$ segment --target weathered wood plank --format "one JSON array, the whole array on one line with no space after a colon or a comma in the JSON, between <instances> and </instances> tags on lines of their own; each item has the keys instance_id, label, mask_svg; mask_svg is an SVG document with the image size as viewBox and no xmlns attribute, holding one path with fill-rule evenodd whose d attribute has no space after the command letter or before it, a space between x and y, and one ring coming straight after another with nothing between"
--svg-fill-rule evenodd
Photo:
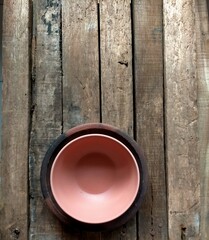
<instances>
[{"instance_id":1,"label":"weathered wood plank","mask_svg":"<svg viewBox=\"0 0 209 240\"><path fill-rule=\"evenodd\" d=\"M61 33L60 28L60 12L61 10L60 1L56 0L42 0L33 2L33 47L32 97L32 107L31 111L32 115L32 119L30 147L30 160L29 164L30 180L30 215L29 238L33 240L48 239L64 239L62 232L62 226L56 218L45 205L42 196L40 186L40 170L43 158L49 146L62 132L62 73L60 46L60 37Z\"/></svg>"},{"instance_id":2,"label":"weathered wood plank","mask_svg":"<svg viewBox=\"0 0 209 240\"><path fill-rule=\"evenodd\" d=\"M0 1L1 6L0 4L0 156L2 151L1 148L2 150L2 36L3 32L2 28L3 18L3 5Z\"/></svg>"},{"instance_id":3,"label":"weathered wood plank","mask_svg":"<svg viewBox=\"0 0 209 240\"><path fill-rule=\"evenodd\" d=\"M168 195L169 239L200 239L199 225L200 217L199 211L200 203L200 188L199 161L197 132L197 87L196 64L196 44L195 21L195 0L182 0L176 1L164 0L164 20L165 26L164 30L165 50L165 63L166 109L166 144L168 183Z\"/></svg>"},{"instance_id":4,"label":"weathered wood plank","mask_svg":"<svg viewBox=\"0 0 209 240\"><path fill-rule=\"evenodd\" d=\"M133 119L132 74L132 49L131 26L130 0L121 1L117 0L112 1L106 0L104 1L100 1L100 15L101 61L101 74L102 96L102 118L103 122L107 122L119 127L133 136Z\"/></svg>"},{"instance_id":5,"label":"weathered wood plank","mask_svg":"<svg viewBox=\"0 0 209 240\"><path fill-rule=\"evenodd\" d=\"M72 0L73 1L63 0L63 73L64 77L63 82L63 95L64 131L78 124L90 122L99 122L100 118L99 84L99 65L98 36L97 4L97 0L78 1Z\"/></svg>"},{"instance_id":6,"label":"weathered wood plank","mask_svg":"<svg viewBox=\"0 0 209 240\"><path fill-rule=\"evenodd\" d=\"M79 1L75 0L70 1L66 0L63 0L62 6L62 15L63 25L62 24L63 57L63 127L65 131L79 124L91 122L100 122L100 108L99 85L99 61L98 38L98 8L96 0L83 0ZM100 233L90 233L82 232L72 238L72 233L69 232L70 239L78 239L93 240L100 239Z\"/></svg>"},{"instance_id":7,"label":"weathered wood plank","mask_svg":"<svg viewBox=\"0 0 209 240\"><path fill-rule=\"evenodd\" d=\"M197 63L198 85L198 121L200 156L201 167L200 165L201 176L201 223L200 227L201 233L201 239L209 239L209 233L208 229L209 223L209 170L209 112L209 47L208 40L209 34L208 13L206 4L206 0L200 0L196 6L196 22L197 44Z\"/></svg>"},{"instance_id":8,"label":"weathered wood plank","mask_svg":"<svg viewBox=\"0 0 209 240\"><path fill-rule=\"evenodd\" d=\"M3 137L2 158L0 162L0 239L27 239L28 233L28 184L27 180L28 174L28 142L29 120L29 8L28 1L24 0L11 1L4 1L4 14L3 37L3 53L4 57L3 64L3 77L4 81L3 86Z\"/></svg>"},{"instance_id":9,"label":"weathered wood plank","mask_svg":"<svg viewBox=\"0 0 209 240\"><path fill-rule=\"evenodd\" d=\"M164 145L163 92L163 44L162 40L163 30L163 24L162 19L163 15L162 0L141 1L135 0L133 3L134 48L135 84L136 119L136 127L137 139L143 149L147 159L149 175L149 185L147 195L139 211L138 226L138 235L139 239L168 239L167 234L167 219L166 196L165 168Z\"/></svg>"},{"instance_id":10,"label":"weathered wood plank","mask_svg":"<svg viewBox=\"0 0 209 240\"><path fill-rule=\"evenodd\" d=\"M106 0L104 1L100 1L100 35L101 43L100 41L101 51L101 95L102 101L101 105L102 113L102 122L111 124L133 136L133 98L132 93L133 93L132 70L132 49L131 26L131 17L130 0L118 1L120 0ZM102 239L128 239L132 240L136 239L136 218L133 218L124 226L114 231L102 234Z\"/></svg>"}]
</instances>

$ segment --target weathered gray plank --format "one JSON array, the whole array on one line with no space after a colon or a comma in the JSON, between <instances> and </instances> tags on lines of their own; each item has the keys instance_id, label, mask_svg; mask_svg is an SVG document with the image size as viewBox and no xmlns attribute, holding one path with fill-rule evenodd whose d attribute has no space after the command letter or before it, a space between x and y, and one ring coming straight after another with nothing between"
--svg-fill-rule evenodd
<instances>
[{"instance_id":1,"label":"weathered gray plank","mask_svg":"<svg viewBox=\"0 0 209 240\"><path fill-rule=\"evenodd\" d=\"M102 118L103 122L108 122L118 127L132 135L133 133L133 117L132 84L132 52L131 23L130 0L119 1L115 0L113 1L106 0L104 1L100 1L100 13L101 57L101 73L102 95Z\"/></svg>"},{"instance_id":2,"label":"weathered gray plank","mask_svg":"<svg viewBox=\"0 0 209 240\"><path fill-rule=\"evenodd\" d=\"M63 24L62 28L63 52L63 114L63 126L65 131L79 124L91 122L100 122L100 108L99 85L99 61L98 38L97 0L83 0L79 1L75 0L70 1L66 0L63 0L63 10L62 14ZM100 233L80 233L73 238L72 233L69 232L69 239L79 239L92 240L100 239Z\"/></svg>"},{"instance_id":3,"label":"weathered gray plank","mask_svg":"<svg viewBox=\"0 0 209 240\"><path fill-rule=\"evenodd\" d=\"M167 219L166 196L165 168L164 145L163 93L163 44L162 40L163 30L162 19L163 15L162 0L141 1L137 0L134 0L133 4L134 38L135 79L136 125L137 139L144 151L147 160L149 176L149 185L146 197L139 211L138 226L138 233L139 239L168 239L167 234Z\"/></svg>"},{"instance_id":4,"label":"weathered gray plank","mask_svg":"<svg viewBox=\"0 0 209 240\"><path fill-rule=\"evenodd\" d=\"M133 136L133 99L132 92L133 94L132 69L132 54L131 21L130 0L118 1L120 0L107 0L103 1L100 1L100 17L101 61L101 94L102 101L101 105L102 113L102 121L113 125ZM133 218L124 226L114 231L102 234L102 239L129 239L133 240L136 239L136 219Z\"/></svg>"},{"instance_id":5,"label":"weathered gray plank","mask_svg":"<svg viewBox=\"0 0 209 240\"><path fill-rule=\"evenodd\" d=\"M33 54L32 97L32 107L31 111L32 115L32 123L30 137L31 137L30 146L30 163L29 167L30 171L30 215L29 238L33 240L48 239L63 239L62 234L62 228L59 222L44 204L40 188L40 169L43 158L50 144L57 137L61 134L62 130L62 72L60 48L60 37L61 33L60 28L60 12L61 10L60 1L56 0L42 0L33 2Z\"/></svg>"},{"instance_id":6,"label":"weathered gray plank","mask_svg":"<svg viewBox=\"0 0 209 240\"><path fill-rule=\"evenodd\" d=\"M73 1L63 0L63 72L64 76L63 83L63 95L64 131L78 124L90 122L99 122L100 118L99 87L99 81L98 38L97 2L96 0L79 1L71 0Z\"/></svg>"},{"instance_id":7,"label":"weathered gray plank","mask_svg":"<svg viewBox=\"0 0 209 240\"><path fill-rule=\"evenodd\" d=\"M3 29L2 31L3 16L3 4L1 3L0 3L1 4L2 4L1 6L0 4L0 155L1 155L2 143L2 37Z\"/></svg>"},{"instance_id":8,"label":"weathered gray plank","mask_svg":"<svg viewBox=\"0 0 209 240\"><path fill-rule=\"evenodd\" d=\"M4 81L3 86L3 137L2 158L0 162L0 239L27 239L28 233L28 184L27 180L28 172L28 142L29 120L29 8L28 1L24 0L10 1L4 1L4 15L3 38L3 53L4 57L3 64L3 77Z\"/></svg>"},{"instance_id":9,"label":"weathered gray plank","mask_svg":"<svg viewBox=\"0 0 209 240\"><path fill-rule=\"evenodd\" d=\"M201 223L200 227L201 233L201 239L209 239L209 233L208 229L209 223L209 170L209 117L209 47L208 42L209 32L208 15L206 3L206 0L200 0L196 6L196 23L197 45L197 63L198 85L198 109L199 115L198 121L199 139L200 153L201 189Z\"/></svg>"},{"instance_id":10,"label":"weathered gray plank","mask_svg":"<svg viewBox=\"0 0 209 240\"><path fill-rule=\"evenodd\" d=\"M2 152L2 83L4 82L0 81L0 156Z\"/></svg>"},{"instance_id":11,"label":"weathered gray plank","mask_svg":"<svg viewBox=\"0 0 209 240\"><path fill-rule=\"evenodd\" d=\"M0 2L0 67L1 65L0 70L0 81L2 81L2 39L3 29L2 31L3 23L3 4L2 6Z\"/></svg>"},{"instance_id":12,"label":"weathered gray plank","mask_svg":"<svg viewBox=\"0 0 209 240\"><path fill-rule=\"evenodd\" d=\"M199 211L200 203L200 188L199 161L197 132L197 90L196 61L196 44L195 21L195 0L182 0L176 1L164 0L164 20L165 26L164 30L165 48L165 75L166 97L166 146L168 178L168 195L169 239L200 239L199 225L200 217Z\"/></svg>"}]
</instances>

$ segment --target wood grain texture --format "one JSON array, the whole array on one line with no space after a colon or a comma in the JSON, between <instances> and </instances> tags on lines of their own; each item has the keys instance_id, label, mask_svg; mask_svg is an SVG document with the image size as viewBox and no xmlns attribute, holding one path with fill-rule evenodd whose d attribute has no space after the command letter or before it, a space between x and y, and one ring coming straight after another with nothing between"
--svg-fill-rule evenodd
<instances>
[{"instance_id":1,"label":"wood grain texture","mask_svg":"<svg viewBox=\"0 0 209 240\"><path fill-rule=\"evenodd\" d=\"M133 98L132 94L133 90L132 83L132 48L131 25L130 0L121 1L117 0L112 1L106 0L104 1L100 1L100 18L101 52L101 72L102 116L102 121L116 126L133 136Z\"/></svg>"},{"instance_id":2,"label":"wood grain texture","mask_svg":"<svg viewBox=\"0 0 209 240\"><path fill-rule=\"evenodd\" d=\"M2 158L0 162L0 239L27 239L28 233L28 184L27 180L28 174L28 140L29 118L29 8L28 1L24 0L11 1L4 1L4 15L3 38L3 53L4 57L3 64L3 77L4 81L3 86L3 134Z\"/></svg>"},{"instance_id":3,"label":"wood grain texture","mask_svg":"<svg viewBox=\"0 0 209 240\"><path fill-rule=\"evenodd\" d=\"M99 1L100 11L100 24L101 68L101 96L102 122L111 124L119 128L133 137L133 100L132 61L131 15L130 0L118 1L120 0L109 1L111 0ZM136 239L136 220L134 217L124 226L114 231L102 234L101 239L128 239L132 240Z\"/></svg>"},{"instance_id":4,"label":"wood grain texture","mask_svg":"<svg viewBox=\"0 0 209 240\"><path fill-rule=\"evenodd\" d=\"M207 7L207 0L148 0L83 0L79 1L73 0L36 0L32 1L20 0L8 0L4 2L3 73L3 124L2 157L0 161L0 239L61 240L111 240L192 239L209 239L208 225L209 221L209 145L208 141L209 123L209 46L208 42L209 30ZM68 226L64 226L51 212L44 203L40 188L40 169L44 155L55 138L71 127L83 123L100 121L114 125L130 135L136 137L147 158L149 174L149 186L147 195L138 215L122 227L110 232L100 233L75 231ZM30 37L30 18L33 18L32 43ZM28 5L33 2L33 13ZM32 60L32 76L30 76L30 66ZM29 177L28 174L28 153L29 155ZM31 113L31 126L29 117ZM132 50L132 39L134 44Z\"/></svg>"},{"instance_id":5,"label":"wood grain texture","mask_svg":"<svg viewBox=\"0 0 209 240\"><path fill-rule=\"evenodd\" d=\"M177 1L164 0L164 21L165 25L164 29L165 49L165 75L166 97L166 132L167 138L166 143L167 151L168 191L168 195L169 239L200 239L199 223L200 219L200 188L199 161L197 132L197 89L196 60L196 43L195 20L195 0L181 0Z\"/></svg>"},{"instance_id":6,"label":"wood grain texture","mask_svg":"<svg viewBox=\"0 0 209 240\"><path fill-rule=\"evenodd\" d=\"M209 223L209 170L209 112L209 45L208 40L209 34L208 13L205 0L200 0L196 6L196 22L197 44L197 59L198 93L198 108L199 116L198 121L199 139L200 153L201 189L201 223L200 227L201 233L201 239L209 239L209 233L208 229Z\"/></svg>"},{"instance_id":7,"label":"wood grain texture","mask_svg":"<svg viewBox=\"0 0 209 240\"><path fill-rule=\"evenodd\" d=\"M98 8L96 0L83 0L79 1L75 0L70 1L66 0L63 0L62 5L62 23L63 61L63 127L65 131L77 125L90 122L100 122L100 107L99 84L99 61L98 38ZM71 231L68 231L68 239L76 239L95 240L100 239L100 233L80 232L73 236Z\"/></svg>"},{"instance_id":8,"label":"wood grain texture","mask_svg":"<svg viewBox=\"0 0 209 240\"><path fill-rule=\"evenodd\" d=\"M163 44L162 39L163 32L162 17L163 15L162 0L142 1L135 0L133 3L134 48L135 84L136 122L136 127L137 139L144 151L147 160L149 175L149 185L147 195L139 211L138 226L138 235L139 239L168 239L167 234L167 219L166 196L165 166L164 147L164 127L163 104Z\"/></svg>"},{"instance_id":9,"label":"wood grain texture","mask_svg":"<svg viewBox=\"0 0 209 240\"><path fill-rule=\"evenodd\" d=\"M98 39L98 30L97 7L97 1L93 0L83 1L74 1L63 0L63 73L64 77L63 82L63 93L64 131L76 125L89 122L99 122L100 118L99 81L99 62Z\"/></svg>"},{"instance_id":10,"label":"wood grain texture","mask_svg":"<svg viewBox=\"0 0 209 240\"><path fill-rule=\"evenodd\" d=\"M32 88L32 107L31 105L32 123L30 137L30 160L29 164L30 196L30 216L29 239L33 240L64 239L61 225L44 203L41 192L40 185L40 170L43 158L50 144L61 134L62 130L62 80L60 52L60 37L61 33L60 28L60 12L61 10L60 1L56 0L42 0L33 2L33 46L32 50L33 57Z\"/></svg>"},{"instance_id":11,"label":"wood grain texture","mask_svg":"<svg viewBox=\"0 0 209 240\"><path fill-rule=\"evenodd\" d=\"M1 148L2 150L2 33L3 33L2 29L3 25L2 27L3 19L3 5L0 5L0 156L2 151Z\"/></svg>"}]
</instances>

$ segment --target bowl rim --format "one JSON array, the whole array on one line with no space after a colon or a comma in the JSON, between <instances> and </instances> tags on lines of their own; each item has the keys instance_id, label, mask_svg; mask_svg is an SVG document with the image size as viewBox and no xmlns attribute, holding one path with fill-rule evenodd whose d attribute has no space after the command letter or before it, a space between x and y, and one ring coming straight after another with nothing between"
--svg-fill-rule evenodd
<instances>
[{"instance_id":1,"label":"bowl rim","mask_svg":"<svg viewBox=\"0 0 209 240\"><path fill-rule=\"evenodd\" d=\"M67 214L72 217L79 221L83 221L86 223L97 224L101 223L105 223L112 220L117 218L122 215L125 211L127 211L129 207L130 207L137 195L138 190L140 185L140 174L138 166L135 158L131 151L121 142L117 139L110 136L104 134L92 133L90 134L86 134L78 137L69 142L61 149L55 158L52 165L50 173L50 184L53 196L55 200L62 210ZM127 203L126 208L124 208L123 212L122 210L113 218L105 221L93 222L79 218L70 214L70 212L65 211L63 207L59 203L59 199L56 195L56 191L53 186L53 174L55 167L57 161L63 151L65 151L65 149L75 142L80 140L81 139L87 138L89 137L98 137L107 138L105 139L111 140L118 144L124 149L127 151L133 164L134 169L136 173L137 180L136 185L134 190L134 194L132 194L132 200Z\"/></svg>"},{"instance_id":2,"label":"bowl rim","mask_svg":"<svg viewBox=\"0 0 209 240\"><path fill-rule=\"evenodd\" d=\"M122 225L130 219L137 212L146 192L148 181L148 174L146 162L144 155L140 147L136 141L127 134L119 129L115 127L108 124L100 123L88 123L86 124L82 124L74 127L59 136L50 146L44 157L41 168L40 177L41 189L43 197L47 205L50 209L63 223L71 226L80 230L93 231L105 231L114 229ZM117 218L110 221L104 223L92 224L84 222L79 221L72 217L66 214L59 206L54 198L50 184L50 174L52 165L57 155L62 148L68 143L74 139L80 136L85 135L91 133L99 133L110 136L117 139L125 145L132 153L137 163L140 175L140 180L139 189L137 195L135 199L127 211Z\"/></svg>"}]
</instances>

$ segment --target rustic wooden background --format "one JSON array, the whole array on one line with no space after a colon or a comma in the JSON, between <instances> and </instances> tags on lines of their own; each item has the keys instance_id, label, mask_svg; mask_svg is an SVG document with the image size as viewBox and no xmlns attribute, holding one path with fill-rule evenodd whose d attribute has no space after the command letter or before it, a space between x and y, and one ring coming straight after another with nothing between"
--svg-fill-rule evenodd
<instances>
[{"instance_id":1,"label":"rustic wooden background","mask_svg":"<svg viewBox=\"0 0 209 240\"><path fill-rule=\"evenodd\" d=\"M5 0L3 14L3 103L2 156L0 163L0 239L61 240L70 239L99 240L106 239L111 240L192 239L209 239L209 63L209 30L206 0L79 0ZM45 205L41 196L39 176L43 157L53 140L63 132L76 125L88 122L102 122L115 125L136 139L145 151L149 172L149 185L147 195L137 215L125 225L114 231L102 233L76 232L60 223L51 213Z\"/></svg>"}]
</instances>

